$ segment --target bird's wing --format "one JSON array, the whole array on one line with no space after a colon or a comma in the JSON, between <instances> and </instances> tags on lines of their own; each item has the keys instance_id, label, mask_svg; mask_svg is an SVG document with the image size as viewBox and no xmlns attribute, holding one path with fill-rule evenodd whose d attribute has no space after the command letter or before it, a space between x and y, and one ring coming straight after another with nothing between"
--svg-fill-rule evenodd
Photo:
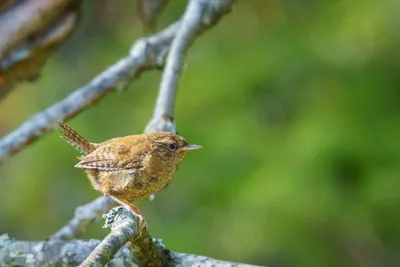
<instances>
[{"instance_id":1,"label":"bird's wing","mask_svg":"<svg viewBox=\"0 0 400 267\"><path fill-rule=\"evenodd\" d=\"M79 163L74 166L80 168L86 169L109 170L114 170L131 169L142 168L142 154L132 155L131 151L131 147L120 142L115 143L111 142L103 145L99 147L91 153L81 158Z\"/></svg>"}]
</instances>

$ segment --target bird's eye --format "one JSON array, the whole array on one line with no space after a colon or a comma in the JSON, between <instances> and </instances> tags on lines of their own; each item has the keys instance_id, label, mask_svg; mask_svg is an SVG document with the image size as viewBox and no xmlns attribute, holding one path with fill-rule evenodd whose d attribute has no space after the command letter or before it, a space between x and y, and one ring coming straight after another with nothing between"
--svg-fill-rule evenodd
<instances>
[{"instance_id":1,"label":"bird's eye","mask_svg":"<svg viewBox=\"0 0 400 267\"><path fill-rule=\"evenodd\" d=\"M173 150L177 149L176 148L175 144L171 143L169 143L168 146L169 149Z\"/></svg>"}]
</instances>

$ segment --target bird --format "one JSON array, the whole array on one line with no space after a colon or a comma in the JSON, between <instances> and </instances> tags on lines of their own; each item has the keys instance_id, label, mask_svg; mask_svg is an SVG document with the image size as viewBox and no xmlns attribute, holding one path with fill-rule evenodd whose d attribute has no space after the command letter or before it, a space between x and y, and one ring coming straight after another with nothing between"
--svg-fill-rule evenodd
<instances>
[{"instance_id":1,"label":"bird","mask_svg":"<svg viewBox=\"0 0 400 267\"><path fill-rule=\"evenodd\" d=\"M84 155L79 158L79 162L74 167L84 170L93 188L130 210L141 219L143 218L140 211L131 201L146 198L153 194L158 192L171 182L177 167L184 159L188 151L201 149L202 146L188 143L183 137L170 132L153 132L114 138L108 140L100 143L89 142L76 131L62 121L58 121L63 139Z\"/></svg>"}]
</instances>

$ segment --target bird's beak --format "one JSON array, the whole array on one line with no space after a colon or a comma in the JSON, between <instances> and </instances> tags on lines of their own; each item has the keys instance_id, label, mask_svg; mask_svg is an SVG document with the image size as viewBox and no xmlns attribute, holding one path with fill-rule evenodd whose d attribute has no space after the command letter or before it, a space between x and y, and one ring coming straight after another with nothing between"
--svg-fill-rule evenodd
<instances>
[{"instance_id":1,"label":"bird's beak","mask_svg":"<svg viewBox=\"0 0 400 267\"><path fill-rule=\"evenodd\" d=\"M189 144L186 146L181 148L181 150L187 151L192 150L202 149L204 147L197 145L193 144Z\"/></svg>"}]
</instances>

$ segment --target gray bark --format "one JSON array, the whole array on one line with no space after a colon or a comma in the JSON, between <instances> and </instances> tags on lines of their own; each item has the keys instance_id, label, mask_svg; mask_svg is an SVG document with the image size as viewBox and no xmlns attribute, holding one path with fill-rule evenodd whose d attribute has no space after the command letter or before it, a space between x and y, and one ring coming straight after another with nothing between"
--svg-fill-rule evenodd
<instances>
[{"instance_id":1,"label":"gray bark","mask_svg":"<svg viewBox=\"0 0 400 267\"><path fill-rule=\"evenodd\" d=\"M177 253L167 249L161 241L151 237L145 222L138 222L137 218L134 214L122 207L115 207L107 214L105 226L111 228L111 233L101 241L99 240L73 240L67 241L52 239L47 241L35 242L15 240L6 235L0 236L0 258L1 266L66 266L182 266L227 266L225 267L238 266L249 267L255 265L222 261L207 257L197 255L181 253Z\"/></svg>"}]
</instances>

